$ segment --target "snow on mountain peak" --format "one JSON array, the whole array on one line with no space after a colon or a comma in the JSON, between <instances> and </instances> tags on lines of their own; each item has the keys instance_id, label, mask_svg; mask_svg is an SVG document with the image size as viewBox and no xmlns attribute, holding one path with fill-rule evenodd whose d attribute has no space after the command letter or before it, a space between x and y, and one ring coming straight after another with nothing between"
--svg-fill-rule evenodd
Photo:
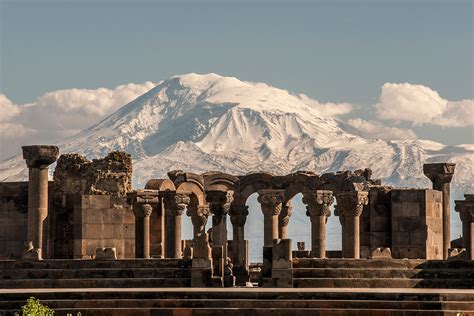
<instances>
[{"instance_id":1,"label":"snow on mountain peak","mask_svg":"<svg viewBox=\"0 0 474 316\"><path fill-rule=\"evenodd\" d=\"M396 185L429 186L429 180L424 177L421 170L423 162L452 161L458 164L452 188L460 192L474 189L472 182L474 159L473 145L445 146L436 142L421 140L389 141L377 139L367 139L356 135L345 125L336 120L333 116L351 111L351 104L321 103L304 95L299 95L261 83L242 81L233 77L225 77L212 73L203 75L191 73L177 76L160 82L157 86L112 114L97 124L58 144L62 153L79 152L91 158L104 156L112 150L124 150L131 154L134 160L134 184L141 187L149 178L166 176L166 172L172 169L179 169L195 172L214 170L244 174L249 170L269 171L275 174L282 174L305 170L321 173L347 169L372 168L376 177L380 177L386 183ZM11 180L24 178L24 163L20 158L0 164L0 178Z\"/></svg>"}]
</instances>

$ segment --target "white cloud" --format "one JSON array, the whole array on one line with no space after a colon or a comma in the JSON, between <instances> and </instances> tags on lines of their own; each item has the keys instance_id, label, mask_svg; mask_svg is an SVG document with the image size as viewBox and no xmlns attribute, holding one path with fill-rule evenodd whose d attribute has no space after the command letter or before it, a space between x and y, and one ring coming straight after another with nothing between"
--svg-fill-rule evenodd
<instances>
[{"instance_id":1,"label":"white cloud","mask_svg":"<svg viewBox=\"0 0 474 316\"><path fill-rule=\"evenodd\" d=\"M348 122L349 125L359 131L360 135L367 138L378 138L386 140L397 140L412 139L416 139L417 137L413 130L409 129L403 129L395 127L391 127L376 121L368 121L358 118L354 119L350 119Z\"/></svg>"},{"instance_id":2,"label":"white cloud","mask_svg":"<svg viewBox=\"0 0 474 316\"><path fill-rule=\"evenodd\" d=\"M302 101L310 106L315 108L323 114L327 116L333 117L349 113L353 111L353 106L349 103L330 103L332 102L325 103L321 103L318 101L313 99L303 94L298 95Z\"/></svg>"},{"instance_id":3,"label":"white cloud","mask_svg":"<svg viewBox=\"0 0 474 316\"><path fill-rule=\"evenodd\" d=\"M429 124L450 127L461 127L474 126L474 100L470 99L459 101L450 101L443 98L435 91L430 88L425 86L406 83L385 83L382 87L380 96L378 102L374 106L378 118L383 120L406 121L411 122L415 125Z\"/></svg>"},{"instance_id":4,"label":"white cloud","mask_svg":"<svg viewBox=\"0 0 474 316\"><path fill-rule=\"evenodd\" d=\"M16 105L9 99L3 94L0 93L0 122L7 122L11 120L19 114L19 110L17 105Z\"/></svg>"},{"instance_id":5,"label":"white cloud","mask_svg":"<svg viewBox=\"0 0 474 316\"><path fill-rule=\"evenodd\" d=\"M154 83L148 81L142 84L132 84L120 85L113 89L100 88L96 89L68 89L49 92L41 96L35 102L19 105L15 104L4 95L0 93L0 142L1 158L18 152L20 146L26 143L51 142L70 136L96 123L119 108L155 87Z\"/></svg>"}]
</instances>

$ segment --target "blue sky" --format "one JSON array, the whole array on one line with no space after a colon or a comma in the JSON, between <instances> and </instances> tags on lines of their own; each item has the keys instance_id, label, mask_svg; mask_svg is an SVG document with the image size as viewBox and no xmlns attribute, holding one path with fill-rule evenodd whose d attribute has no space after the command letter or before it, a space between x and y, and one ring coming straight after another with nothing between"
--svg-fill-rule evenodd
<instances>
[{"instance_id":1,"label":"blue sky","mask_svg":"<svg viewBox=\"0 0 474 316\"><path fill-rule=\"evenodd\" d=\"M304 93L323 102L350 102L360 109L346 117L374 118L372 106L379 98L381 86L387 82L421 84L437 91L442 98L449 100L473 99L473 1L285 1L192 1L0 1L0 68L0 91L17 104L31 102L46 92L65 88L112 88L118 85L131 82L158 81L174 75L192 72L203 73L213 72L237 77L243 80L260 81L295 92ZM413 129L420 138L428 138L451 144L472 143L473 127L457 127L447 128L434 125L412 126L412 122L400 122L398 127Z\"/></svg>"}]
</instances>

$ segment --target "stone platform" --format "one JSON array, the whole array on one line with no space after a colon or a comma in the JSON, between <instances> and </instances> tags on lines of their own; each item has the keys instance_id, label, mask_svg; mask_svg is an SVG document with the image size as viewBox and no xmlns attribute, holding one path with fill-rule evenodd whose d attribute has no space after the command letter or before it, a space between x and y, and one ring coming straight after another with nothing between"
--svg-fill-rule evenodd
<instances>
[{"instance_id":1,"label":"stone platform","mask_svg":"<svg viewBox=\"0 0 474 316\"><path fill-rule=\"evenodd\" d=\"M45 304L55 309L57 315L81 312L82 315L238 315L356 315L456 315L461 312L465 315L474 315L474 290L430 289L360 289L346 288L330 289L326 288L314 289L235 288L231 289L199 288L188 289L178 288L84 288L82 289L30 289L0 290L0 311L6 315L12 315L31 294L38 298Z\"/></svg>"},{"instance_id":2,"label":"stone platform","mask_svg":"<svg viewBox=\"0 0 474 316\"><path fill-rule=\"evenodd\" d=\"M33 296L56 310L58 315L81 311L82 315L285 315L394 315L454 315L461 311L466 315L474 312L474 262L467 260L449 260L325 259L295 258L293 262L292 275L293 288L191 288L192 260L170 259L79 260L0 261L0 315L11 315L23 305L28 297Z\"/></svg>"}]
</instances>

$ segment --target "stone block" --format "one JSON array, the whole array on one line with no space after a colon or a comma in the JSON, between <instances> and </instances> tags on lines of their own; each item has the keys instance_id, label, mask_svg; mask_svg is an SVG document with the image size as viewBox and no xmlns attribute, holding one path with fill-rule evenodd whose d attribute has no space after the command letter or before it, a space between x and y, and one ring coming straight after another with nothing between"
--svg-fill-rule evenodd
<instances>
[{"instance_id":1,"label":"stone block","mask_svg":"<svg viewBox=\"0 0 474 316\"><path fill-rule=\"evenodd\" d=\"M272 269L285 269L292 268L292 256L291 243L291 239L273 239L272 260Z\"/></svg>"},{"instance_id":2,"label":"stone block","mask_svg":"<svg viewBox=\"0 0 474 316\"><path fill-rule=\"evenodd\" d=\"M423 218L411 216L406 216L408 217L399 217L398 220L398 231L401 232L411 232L416 231L423 228L424 224L421 222Z\"/></svg>"},{"instance_id":3,"label":"stone block","mask_svg":"<svg viewBox=\"0 0 474 316\"><path fill-rule=\"evenodd\" d=\"M419 217L420 215L420 206L419 201L414 201L416 202L402 202L401 210L401 214L399 214L400 216L405 217Z\"/></svg>"},{"instance_id":4,"label":"stone block","mask_svg":"<svg viewBox=\"0 0 474 316\"><path fill-rule=\"evenodd\" d=\"M98 248L96 249L95 258L97 260L116 260L117 258L116 248L114 247L105 247L103 248Z\"/></svg>"},{"instance_id":5,"label":"stone block","mask_svg":"<svg viewBox=\"0 0 474 316\"><path fill-rule=\"evenodd\" d=\"M103 226L102 235L94 236L95 237L102 236L102 238L109 239L113 239L115 236L115 225L113 224L104 224Z\"/></svg>"},{"instance_id":6,"label":"stone block","mask_svg":"<svg viewBox=\"0 0 474 316\"><path fill-rule=\"evenodd\" d=\"M293 286L293 274L292 269L273 269L272 272L272 280L276 287L283 288L292 288Z\"/></svg>"},{"instance_id":7,"label":"stone block","mask_svg":"<svg viewBox=\"0 0 474 316\"><path fill-rule=\"evenodd\" d=\"M263 278L264 277L270 278L271 276L272 265L273 251L272 247L267 246L263 246L263 258L261 274Z\"/></svg>"},{"instance_id":8,"label":"stone block","mask_svg":"<svg viewBox=\"0 0 474 316\"><path fill-rule=\"evenodd\" d=\"M89 195L89 201L90 205L89 207L93 209L107 209L111 208L111 206L110 195Z\"/></svg>"},{"instance_id":9,"label":"stone block","mask_svg":"<svg viewBox=\"0 0 474 316\"><path fill-rule=\"evenodd\" d=\"M123 225L123 238L129 239L130 238L135 238L135 226L133 225L132 225L127 224Z\"/></svg>"},{"instance_id":10,"label":"stone block","mask_svg":"<svg viewBox=\"0 0 474 316\"><path fill-rule=\"evenodd\" d=\"M103 214L102 210L98 209L94 209L89 208L85 209L82 209L82 218L81 220L83 224L102 224L107 221L104 221Z\"/></svg>"},{"instance_id":11,"label":"stone block","mask_svg":"<svg viewBox=\"0 0 474 316\"><path fill-rule=\"evenodd\" d=\"M372 250L370 257L372 259L392 259L392 256L390 248L379 247Z\"/></svg>"},{"instance_id":12,"label":"stone block","mask_svg":"<svg viewBox=\"0 0 474 316\"><path fill-rule=\"evenodd\" d=\"M419 247L415 246L399 246L398 249L398 258L403 259L407 258L408 259L416 259L421 257Z\"/></svg>"},{"instance_id":13,"label":"stone block","mask_svg":"<svg viewBox=\"0 0 474 316\"><path fill-rule=\"evenodd\" d=\"M106 225L100 224L84 224L83 227L82 234L82 238L85 239L89 239L89 238L93 239L98 238L103 236L104 226Z\"/></svg>"},{"instance_id":14,"label":"stone block","mask_svg":"<svg viewBox=\"0 0 474 316\"><path fill-rule=\"evenodd\" d=\"M406 245L410 244L410 238L409 232L394 232L394 234L392 234L392 244L395 245Z\"/></svg>"}]
</instances>

